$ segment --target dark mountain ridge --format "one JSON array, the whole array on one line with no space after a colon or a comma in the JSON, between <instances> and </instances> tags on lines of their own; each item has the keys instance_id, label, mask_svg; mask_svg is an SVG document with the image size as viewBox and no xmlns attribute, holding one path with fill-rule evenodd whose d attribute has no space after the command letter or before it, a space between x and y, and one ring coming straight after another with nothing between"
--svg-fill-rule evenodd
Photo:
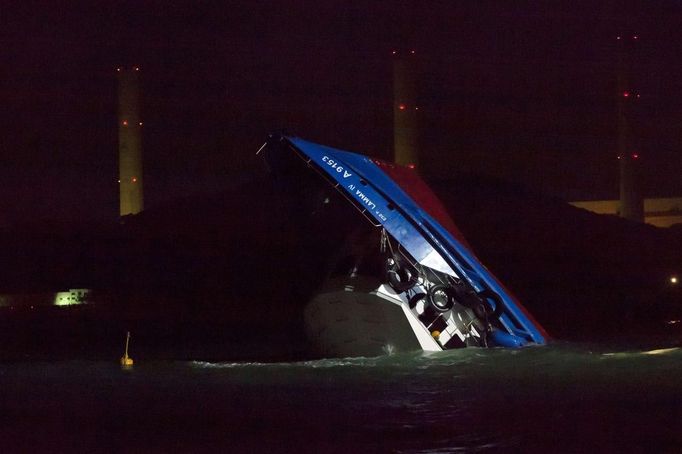
<instances>
[{"instance_id":1,"label":"dark mountain ridge","mask_svg":"<svg viewBox=\"0 0 682 454\"><path fill-rule=\"evenodd\" d=\"M119 224L91 223L67 226L43 223L5 229L0 236L0 293L31 293L72 288L93 288L107 310L99 319L118 318L128 326L162 319L173 325L175 332L196 330L214 333L204 340L210 344L224 331L255 330L286 324L288 331L300 328L301 308L325 278L329 265L344 237L363 221L344 200L335 201L337 209L324 211L309 200L304 201L276 179L259 174L222 193L195 195L124 218ZM682 263L682 228L662 229L626 221L613 216L597 215L506 182L470 175L456 175L450 179L430 182L481 260L503 281L556 339L597 340L618 336L629 339L644 333L677 337L675 320L682 316L680 291L668 281ZM12 317L5 309L0 317Z\"/></svg>"}]
</instances>

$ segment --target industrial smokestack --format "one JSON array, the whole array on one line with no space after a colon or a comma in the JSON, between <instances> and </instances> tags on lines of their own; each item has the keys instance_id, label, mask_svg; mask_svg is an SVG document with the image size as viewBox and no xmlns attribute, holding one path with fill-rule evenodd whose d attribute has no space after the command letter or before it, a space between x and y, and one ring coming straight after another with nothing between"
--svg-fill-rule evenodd
<instances>
[{"instance_id":1,"label":"industrial smokestack","mask_svg":"<svg viewBox=\"0 0 682 454\"><path fill-rule=\"evenodd\" d=\"M641 171L640 166L641 152L635 148L635 140L632 130L632 122L640 94L631 86L632 59L635 46L639 40L639 36L635 34L623 34L617 37L618 45L617 103L618 107L618 155L620 170L620 206L619 212L621 217L638 222L644 222L643 196L641 189Z\"/></svg>"},{"instance_id":2,"label":"industrial smokestack","mask_svg":"<svg viewBox=\"0 0 682 454\"><path fill-rule=\"evenodd\" d=\"M118 68L118 98L119 104L118 108L119 172L119 190L120 216L136 214L143 210L143 186L142 163L141 130L143 124L139 112L139 67Z\"/></svg>"},{"instance_id":3,"label":"industrial smokestack","mask_svg":"<svg viewBox=\"0 0 682 454\"><path fill-rule=\"evenodd\" d=\"M394 161L399 164L412 167L418 165L418 152L417 137L418 133L417 120L418 107L416 101L415 70L414 66L415 54L414 50L403 52L397 50L392 52L393 56L393 90L394 97L393 101L394 125Z\"/></svg>"}]
</instances>

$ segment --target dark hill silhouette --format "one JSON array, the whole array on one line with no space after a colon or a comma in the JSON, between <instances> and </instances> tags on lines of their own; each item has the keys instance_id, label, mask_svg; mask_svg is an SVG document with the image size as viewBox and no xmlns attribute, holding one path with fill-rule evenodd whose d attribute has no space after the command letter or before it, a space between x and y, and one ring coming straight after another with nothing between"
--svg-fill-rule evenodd
<instances>
[{"instance_id":1,"label":"dark hill silhouette","mask_svg":"<svg viewBox=\"0 0 682 454\"><path fill-rule=\"evenodd\" d=\"M80 287L95 288L108 309L102 318L113 317L125 320L166 320L175 331L208 333L203 341L211 343L227 330L262 332L283 324L287 330L300 329L301 309L325 277L330 261L346 234L364 222L344 200L335 200L323 210L317 195L301 198L301 192L263 174L242 180L224 193L195 195L124 218L122 223L60 226L43 222L7 230L0 236L0 293L33 292ZM680 306L680 291L672 289L667 280L682 262L682 235L680 229L659 229L577 209L560 200L542 197L513 184L469 175L459 175L449 180L430 182L479 257L522 301L555 338L596 340L616 336L633 339L643 333L669 336L678 325L665 324Z\"/></svg>"},{"instance_id":2,"label":"dark hill silhouette","mask_svg":"<svg viewBox=\"0 0 682 454\"><path fill-rule=\"evenodd\" d=\"M594 338L604 335L632 335L667 327L660 322L676 315L681 304L679 292L669 282L670 276L679 272L682 261L682 232L677 228L663 229L628 221L611 215L599 215L574 207L559 199L543 197L517 185L473 175L460 175L452 180L432 182L433 186L480 257L522 300L535 316L556 336L562 338Z\"/></svg>"}]
</instances>

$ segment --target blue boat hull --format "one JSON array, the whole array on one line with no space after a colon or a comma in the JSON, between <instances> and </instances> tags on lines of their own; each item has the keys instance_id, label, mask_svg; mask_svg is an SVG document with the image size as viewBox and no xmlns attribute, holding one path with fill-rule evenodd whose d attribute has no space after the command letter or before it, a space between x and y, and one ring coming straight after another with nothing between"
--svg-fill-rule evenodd
<instances>
[{"instance_id":1,"label":"blue boat hull","mask_svg":"<svg viewBox=\"0 0 682 454\"><path fill-rule=\"evenodd\" d=\"M545 344L547 337L545 331L476 257L453 225L445 229L443 217L438 220L409 194L413 182L424 185L418 178L393 164L381 162L360 154L339 150L293 137L272 137L261 150L274 173L283 166L298 165L302 172L314 171L352 205L369 221L370 233L377 239L375 248L361 254L384 257L385 273L373 295L400 309L408 320L414 335L425 350L434 350L473 345L517 347L529 344ZM395 181L401 174L410 177L402 186ZM292 157L299 164L291 164ZM348 279L352 286L352 275Z\"/></svg>"}]
</instances>

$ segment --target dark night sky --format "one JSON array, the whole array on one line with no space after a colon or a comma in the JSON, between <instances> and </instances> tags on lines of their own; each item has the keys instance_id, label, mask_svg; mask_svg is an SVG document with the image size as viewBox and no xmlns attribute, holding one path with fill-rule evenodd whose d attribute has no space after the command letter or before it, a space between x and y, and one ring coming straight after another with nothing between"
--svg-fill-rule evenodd
<instances>
[{"instance_id":1,"label":"dark night sky","mask_svg":"<svg viewBox=\"0 0 682 454\"><path fill-rule=\"evenodd\" d=\"M445 176L454 169L481 171L521 182L549 194L570 198L617 196L615 73L614 37L622 30L633 30L641 36L635 75L642 96L636 130L647 176L648 195L682 195L682 76L682 6L676 1L638 2L484 2L480 1L386 2L345 1L289 2L85 2L78 6L57 2L30 3L9 0L0 13L1 70L0 87L0 225L23 219L53 217L65 219L117 215L116 66L130 63L142 67L144 135L145 195L148 207L182 194L221 189L259 164L254 154L269 132L283 128L311 140L387 158L391 148L391 50L408 42L419 55L422 173Z\"/></svg>"}]
</instances>

